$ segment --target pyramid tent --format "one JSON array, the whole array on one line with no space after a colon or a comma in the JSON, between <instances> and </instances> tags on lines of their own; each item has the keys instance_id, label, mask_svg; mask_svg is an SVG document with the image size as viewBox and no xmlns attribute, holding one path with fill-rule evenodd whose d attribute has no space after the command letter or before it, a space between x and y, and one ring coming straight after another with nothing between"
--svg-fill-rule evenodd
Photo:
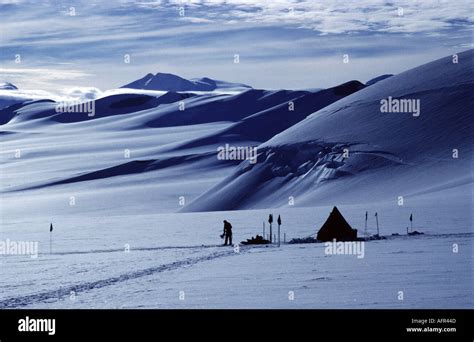
<instances>
[{"instance_id":1,"label":"pyramid tent","mask_svg":"<svg viewBox=\"0 0 474 342\"><path fill-rule=\"evenodd\" d=\"M331 241L335 239L337 241L352 241L357 240L357 230L352 228L345 219L336 207L334 207L328 218L317 233L317 240L322 241Z\"/></svg>"}]
</instances>

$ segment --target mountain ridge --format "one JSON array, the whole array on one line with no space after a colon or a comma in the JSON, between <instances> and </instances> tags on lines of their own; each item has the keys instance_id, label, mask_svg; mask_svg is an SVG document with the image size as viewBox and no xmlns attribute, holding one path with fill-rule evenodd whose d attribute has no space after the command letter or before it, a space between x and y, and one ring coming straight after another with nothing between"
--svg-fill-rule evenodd
<instances>
[{"instance_id":1,"label":"mountain ridge","mask_svg":"<svg viewBox=\"0 0 474 342\"><path fill-rule=\"evenodd\" d=\"M169 91L212 91L220 89L229 89L234 88L251 89L251 87L247 85L216 80L206 77L189 79L189 80L170 73L163 73L159 72L154 75L150 73L141 78L123 86L120 88L127 88L148 90Z\"/></svg>"}]
</instances>

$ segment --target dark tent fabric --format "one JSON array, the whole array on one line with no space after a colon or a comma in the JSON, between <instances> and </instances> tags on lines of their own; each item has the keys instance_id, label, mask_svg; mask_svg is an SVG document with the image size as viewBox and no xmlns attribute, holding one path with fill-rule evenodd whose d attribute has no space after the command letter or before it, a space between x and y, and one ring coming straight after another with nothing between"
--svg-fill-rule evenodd
<instances>
[{"instance_id":1,"label":"dark tent fabric","mask_svg":"<svg viewBox=\"0 0 474 342\"><path fill-rule=\"evenodd\" d=\"M357 230L352 228L347 222L337 208L338 207L334 207L328 218L321 228L318 232L317 236L317 240L322 241L331 241L335 239L337 241L352 241L357 240Z\"/></svg>"}]
</instances>

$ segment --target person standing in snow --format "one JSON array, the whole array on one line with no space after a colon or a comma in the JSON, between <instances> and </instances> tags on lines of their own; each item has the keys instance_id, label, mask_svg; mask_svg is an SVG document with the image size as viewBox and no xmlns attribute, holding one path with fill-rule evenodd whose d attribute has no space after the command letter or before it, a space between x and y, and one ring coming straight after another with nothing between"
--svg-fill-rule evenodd
<instances>
[{"instance_id":1,"label":"person standing in snow","mask_svg":"<svg viewBox=\"0 0 474 342\"><path fill-rule=\"evenodd\" d=\"M224 225L224 229L223 234L225 237L225 241L224 245L225 247L228 243L229 241L229 245L232 245L232 225L226 220L223 221Z\"/></svg>"}]
</instances>

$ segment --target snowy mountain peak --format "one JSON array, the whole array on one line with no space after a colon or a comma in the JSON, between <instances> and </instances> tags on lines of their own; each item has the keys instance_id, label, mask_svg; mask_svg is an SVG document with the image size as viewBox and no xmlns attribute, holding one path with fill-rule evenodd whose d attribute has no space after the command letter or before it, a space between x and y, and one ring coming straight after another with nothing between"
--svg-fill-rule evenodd
<instances>
[{"instance_id":1,"label":"snowy mountain peak","mask_svg":"<svg viewBox=\"0 0 474 342\"><path fill-rule=\"evenodd\" d=\"M165 85L170 83L177 82L190 82L185 79L179 76L173 74L167 73L163 73L159 72L151 78L154 82L160 81L166 84Z\"/></svg>"},{"instance_id":2,"label":"snowy mountain peak","mask_svg":"<svg viewBox=\"0 0 474 342\"><path fill-rule=\"evenodd\" d=\"M9 82L2 82L4 83L0 83L0 89L5 90L17 90L18 88L16 86Z\"/></svg>"},{"instance_id":3,"label":"snowy mountain peak","mask_svg":"<svg viewBox=\"0 0 474 342\"><path fill-rule=\"evenodd\" d=\"M252 87L242 84L232 83L210 79L209 77L197 78L188 80L176 75L168 73L163 73L159 72L154 75L150 73L146 75L142 78L123 86L122 88L126 88L163 91L212 91L218 89L227 89L232 88L249 89Z\"/></svg>"}]
</instances>

